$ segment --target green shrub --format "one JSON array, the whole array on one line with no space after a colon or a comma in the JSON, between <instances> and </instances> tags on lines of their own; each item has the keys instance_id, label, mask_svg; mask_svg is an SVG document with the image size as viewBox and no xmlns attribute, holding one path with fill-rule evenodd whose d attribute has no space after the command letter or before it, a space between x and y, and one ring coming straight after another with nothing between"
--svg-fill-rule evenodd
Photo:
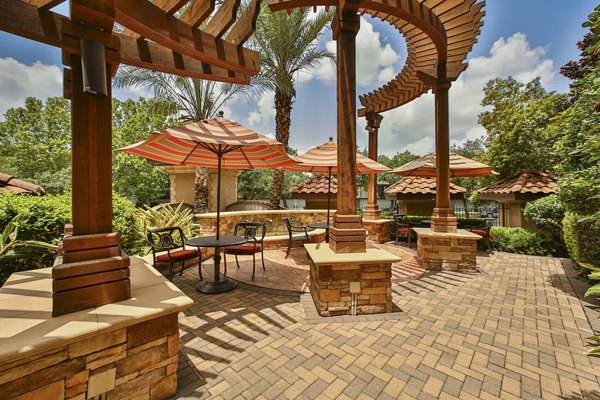
<instances>
[{"instance_id":1,"label":"green shrub","mask_svg":"<svg viewBox=\"0 0 600 400\"><path fill-rule=\"evenodd\" d=\"M600 226L594 223L594 219L585 219L575 213L567 212L563 220L564 234L564 241L570 257L578 264L589 264L596 267L600 267Z\"/></svg>"},{"instance_id":2,"label":"green shrub","mask_svg":"<svg viewBox=\"0 0 600 400\"><path fill-rule=\"evenodd\" d=\"M532 202L527 203L524 210L524 214L526 218L540 228L550 233L554 236L558 237L562 237L562 222L565 216L565 209L557 194L553 194L536 200Z\"/></svg>"},{"instance_id":3,"label":"green shrub","mask_svg":"<svg viewBox=\"0 0 600 400\"><path fill-rule=\"evenodd\" d=\"M544 239L542 235L519 228L492 227L491 232L491 245L494 250L512 253L534 255L545 256L550 254L549 250L544 247Z\"/></svg>"}]
</instances>

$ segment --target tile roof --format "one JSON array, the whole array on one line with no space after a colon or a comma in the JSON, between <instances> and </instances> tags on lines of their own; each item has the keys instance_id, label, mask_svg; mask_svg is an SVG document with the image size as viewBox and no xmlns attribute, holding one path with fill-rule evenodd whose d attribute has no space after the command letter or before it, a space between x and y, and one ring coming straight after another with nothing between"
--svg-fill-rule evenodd
<instances>
[{"instance_id":1,"label":"tile roof","mask_svg":"<svg viewBox=\"0 0 600 400\"><path fill-rule=\"evenodd\" d=\"M328 190L328 176L325 174L313 174L313 175L301 183L289 189L289 193L306 194L327 194ZM331 177L331 193L333 194L337 193L337 177L333 174Z\"/></svg>"},{"instance_id":2,"label":"tile roof","mask_svg":"<svg viewBox=\"0 0 600 400\"><path fill-rule=\"evenodd\" d=\"M389 186L385 191L386 194L434 194L436 186L436 178L411 176L412 177L407 177ZM466 189L456 184L450 183L450 190L451 194L466 193Z\"/></svg>"},{"instance_id":3,"label":"tile roof","mask_svg":"<svg viewBox=\"0 0 600 400\"><path fill-rule=\"evenodd\" d=\"M537 171L527 170L522 172L500 180L492 184L478 190L478 193L483 194L499 194L522 193L537 193L548 194L556 192L558 177L553 175Z\"/></svg>"},{"instance_id":4,"label":"tile roof","mask_svg":"<svg viewBox=\"0 0 600 400\"><path fill-rule=\"evenodd\" d=\"M0 193L15 193L19 194L23 193L30 194L45 194L45 190L41 186L31 183L19 180L7 174L0 173Z\"/></svg>"}]
</instances>

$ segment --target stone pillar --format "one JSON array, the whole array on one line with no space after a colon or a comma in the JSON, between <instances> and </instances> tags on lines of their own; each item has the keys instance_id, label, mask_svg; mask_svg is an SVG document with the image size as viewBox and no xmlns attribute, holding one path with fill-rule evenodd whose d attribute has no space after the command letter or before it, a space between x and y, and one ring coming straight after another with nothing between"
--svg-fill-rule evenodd
<instances>
[{"instance_id":1,"label":"stone pillar","mask_svg":"<svg viewBox=\"0 0 600 400\"><path fill-rule=\"evenodd\" d=\"M457 220L450 206L450 186L449 163L449 113L448 94L451 83L448 79L442 78L438 78L434 80L433 89L435 96L435 137L436 141L435 145L436 153L436 206L433 211L431 229L435 232L457 232ZM445 76L445 70L444 73L437 76Z\"/></svg>"},{"instance_id":2,"label":"stone pillar","mask_svg":"<svg viewBox=\"0 0 600 400\"><path fill-rule=\"evenodd\" d=\"M368 202L364 209L363 216L364 220L377 220L381 219L381 213L377 201L377 173L369 174L368 179ZM367 112L366 115L367 125L367 129L369 133L369 140L368 155L370 159L377 161L378 151L378 131L381 121L383 118L380 114L373 112Z\"/></svg>"},{"instance_id":3,"label":"stone pillar","mask_svg":"<svg viewBox=\"0 0 600 400\"><path fill-rule=\"evenodd\" d=\"M366 251L366 232L362 227L361 218L357 213L356 158L356 49L355 38L360 26L360 17L356 11L338 10L334 16L333 27L333 37L337 44L337 112L338 120L337 131L338 171L337 212L334 216L333 225L330 229L330 237L329 246L335 253L354 253Z\"/></svg>"},{"instance_id":4,"label":"stone pillar","mask_svg":"<svg viewBox=\"0 0 600 400\"><path fill-rule=\"evenodd\" d=\"M119 44L111 38L114 16L114 4L106 3L98 4L82 0L72 0L71 5L71 19L76 23L63 25L63 36L69 40L78 43L89 35L97 42L103 44L106 61L105 65L94 65L100 70L105 67L107 96L97 96L84 93L82 55L65 53L62 58L70 69L70 81L65 80L65 93L70 93L71 100L72 146L72 226L66 229L61 251L53 269L53 315L57 316L130 298L129 259L120 249L120 234L112 232L112 128L111 73L113 66L109 60L115 60ZM97 60L86 62L86 72L90 73L90 64ZM90 35L89 30L95 31Z\"/></svg>"}]
</instances>

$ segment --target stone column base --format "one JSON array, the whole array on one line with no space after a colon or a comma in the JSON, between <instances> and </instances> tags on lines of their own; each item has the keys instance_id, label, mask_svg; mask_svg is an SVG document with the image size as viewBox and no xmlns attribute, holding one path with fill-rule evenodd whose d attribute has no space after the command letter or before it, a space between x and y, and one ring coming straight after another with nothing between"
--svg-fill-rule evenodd
<instances>
[{"instance_id":1,"label":"stone column base","mask_svg":"<svg viewBox=\"0 0 600 400\"><path fill-rule=\"evenodd\" d=\"M431 221L432 219L431 229L435 232L446 232L453 233L457 232L457 219L453 212L453 210L449 208L434 208Z\"/></svg>"},{"instance_id":2,"label":"stone column base","mask_svg":"<svg viewBox=\"0 0 600 400\"><path fill-rule=\"evenodd\" d=\"M377 243L383 243L387 242L391 240L391 227L394 222L393 220L384 219L374 220L369 220L363 219L363 228L365 228L367 232L367 236L369 241Z\"/></svg>"},{"instance_id":3,"label":"stone column base","mask_svg":"<svg viewBox=\"0 0 600 400\"><path fill-rule=\"evenodd\" d=\"M430 229L426 228L413 228L418 235L417 248L417 259L419 266L427 270L442 270L464 272L476 272L477 240L481 239L480 236L464 230L459 230L455 233L434 232Z\"/></svg>"},{"instance_id":4,"label":"stone column base","mask_svg":"<svg viewBox=\"0 0 600 400\"><path fill-rule=\"evenodd\" d=\"M336 253L364 253L366 250L366 232L361 223L362 219L359 215L343 215L335 214L333 218L333 225L329 230L329 247Z\"/></svg>"},{"instance_id":5,"label":"stone column base","mask_svg":"<svg viewBox=\"0 0 600 400\"><path fill-rule=\"evenodd\" d=\"M380 220L381 218L381 212L378 205L376 204L367 204L364 209L363 212L363 221L366 220Z\"/></svg>"},{"instance_id":6,"label":"stone column base","mask_svg":"<svg viewBox=\"0 0 600 400\"><path fill-rule=\"evenodd\" d=\"M401 261L399 257L369 244L365 253L340 255L335 253L328 247L318 244L305 244L310 260L310 291L317 310L321 316L352 315L352 292L356 293L356 315L367 314L387 313L392 311L391 276L391 266L393 262Z\"/></svg>"}]
</instances>

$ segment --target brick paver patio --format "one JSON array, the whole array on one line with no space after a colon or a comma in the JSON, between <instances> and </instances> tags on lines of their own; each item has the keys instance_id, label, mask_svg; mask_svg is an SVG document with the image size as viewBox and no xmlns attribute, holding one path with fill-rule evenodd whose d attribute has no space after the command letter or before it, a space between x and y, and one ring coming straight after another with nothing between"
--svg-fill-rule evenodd
<instances>
[{"instance_id":1,"label":"brick paver patio","mask_svg":"<svg viewBox=\"0 0 600 400\"><path fill-rule=\"evenodd\" d=\"M417 279L394 286L394 303L401 311L385 316L362 316L351 322L307 318L302 294L252 288L245 285L230 293L210 296L198 294L194 289L197 274L191 269L174 282L197 302L179 319L182 331L178 398L267 399L283 398L298 399L367 399L371 398L468 399L596 399L600 398L599 360L584 356L585 337L592 335L590 323L566 276L560 259L496 253L477 260L482 272L476 274L428 273Z\"/></svg>"}]
</instances>

